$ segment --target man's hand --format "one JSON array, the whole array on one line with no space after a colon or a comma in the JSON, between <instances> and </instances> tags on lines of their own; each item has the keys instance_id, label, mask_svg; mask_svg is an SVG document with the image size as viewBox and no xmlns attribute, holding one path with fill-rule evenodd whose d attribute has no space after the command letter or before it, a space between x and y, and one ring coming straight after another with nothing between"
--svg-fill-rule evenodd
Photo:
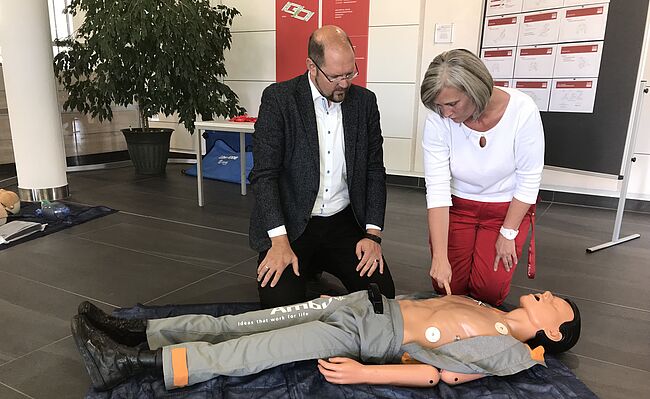
<instances>
[{"instance_id":1,"label":"man's hand","mask_svg":"<svg viewBox=\"0 0 650 399\"><path fill-rule=\"evenodd\" d=\"M381 245L367 238L363 238L356 244L356 254L359 262L356 268L356 272L360 272L360 277L366 275L369 277L374 273L377 268L379 268L379 273L383 275L383 269L384 265L383 261Z\"/></svg>"},{"instance_id":2,"label":"man's hand","mask_svg":"<svg viewBox=\"0 0 650 399\"><path fill-rule=\"evenodd\" d=\"M444 288L447 295L451 295L450 282L451 282L452 274L451 266L446 256L442 257L442 258L434 256L431 264L430 275L437 284L439 288Z\"/></svg>"},{"instance_id":3,"label":"man's hand","mask_svg":"<svg viewBox=\"0 0 650 399\"><path fill-rule=\"evenodd\" d=\"M257 281L261 283L261 287L265 287L270 282L270 287L275 287L286 267L291 264L295 275L299 277L299 268L298 259L291 248L290 244L286 235L282 235L272 238L272 245L265 257L259 265L257 271Z\"/></svg>"},{"instance_id":4,"label":"man's hand","mask_svg":"<svg viewBox=\"0 0 650 399\"><path fill-rule=\"evenodd\" d=\"M511 271L510 270L516 266L518 261L516 251L515 240L509 240L499 234L495 245L496 249L496 256L494 262L494 271L496 272L498 269L499 261L501 260L507 273Z\"/></svg>"},{"instance_id":5,"label":"man's hand","mask_svg":"<svg viewBox=\"0 0 650 399\"><path fill-rule=\"evenodd\" d=\"M343 357L334 357L326 360L322 359L318 359L318 369L328 382L336 384L356 384L365 383L366 381L364 374L364 365L352 359Z\"/></svg>"}]
</instances>

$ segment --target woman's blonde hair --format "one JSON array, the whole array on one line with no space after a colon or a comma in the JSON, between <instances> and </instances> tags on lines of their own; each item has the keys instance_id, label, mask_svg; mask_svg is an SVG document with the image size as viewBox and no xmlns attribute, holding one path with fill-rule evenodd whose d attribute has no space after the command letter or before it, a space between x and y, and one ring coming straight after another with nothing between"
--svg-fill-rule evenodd
<instances>
[{"instance_id":1,"label":"woman's blonde hair","mask_svg":"<svg viewBox=\"0 0 650 399\"><path fill-rule=\"evenodd\" d=\"M479 117L489 102L493 88L493 78L481 60L468 50L460 49L454 49L442 53L435 57L426 71L421 87L421 100L426 107L442 116L441 111L435 102L442 89L449 87L454 88L466 94L477 108L471 117L475 120Z\"/></svg>"}]
</instances>

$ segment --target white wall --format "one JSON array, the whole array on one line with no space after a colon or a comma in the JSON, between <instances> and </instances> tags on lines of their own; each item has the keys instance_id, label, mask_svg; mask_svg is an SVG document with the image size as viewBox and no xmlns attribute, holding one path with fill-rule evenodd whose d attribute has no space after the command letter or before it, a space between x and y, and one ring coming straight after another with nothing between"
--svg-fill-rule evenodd
<instances>
[{"instance_id":1,"label":"white wall","mask_svg":"<svg viewBox=\"0 0 650 399\"><path fill-rule=\"evenodd\" d=\"M384 149L386 166L390 174L422 176L423 168L422 163L421 136L427 111L419 102L419 87L421 78L432 59L441 52L453 48L465 48L478 52L484 0L465 0L452 3L446 0L370 0L370 10L368 54L368 88L377 93L385 142ZM226 56L227 82L240 98L250 115L257 115L261 94L264 88L275 81L275 2L271 0L212 0L214 4L221 3L237 8L243 15L236 18L232 29L233 37L232 49ZM620 182L612 178L547 168L543 174L542 188L551 190L617 197ZM637 162L633 164L628 198L650 200L650 94L645 102L636 149ZM433 38L436 23L441 24L454 23L453 44L435 44ZM174 149L193 148L186 133L180 131L172 143ZM648 52L644 77L650 81L650 52ZM172 118L166 123L175 123Z\"/></svg>"},{"instance_id":2,"label":"white wall","mask_svg":"<svg viewBox=\"0 0 650 399\"><path fill-rule=\"evenodd\" d=\"M481 29L484 0L465 0L461 2L456 2L452 8L447 0L427 0L423 24L424 37L422 46L421 71L418 84L434 57L442 52L456 48L463 48L477 53L479 48L479 41ZM428 111L418 99L418 117L416 145L414 149L415 157L413 176L423 176L423 156L421 144L424 124ZM453 42L444 44L434 43L435 25L453 23Z\"/></svg>"},{"instance_id":3,"label":"white wall","mask_svg":"<svg viewBox=\"0 0 650 399\"><path fill-rule=\"evenodd\" d=\"M416 127L416 106L418 102L419 76L419 52L422 32L420 28L423 6L421 0L379 1L370 2L368 46L368 65L367 88L373 91L377 96L384 139L384 161L389 173L400 174L408 173L412 169L414 140Z\"/></svg>"}]
</instances>

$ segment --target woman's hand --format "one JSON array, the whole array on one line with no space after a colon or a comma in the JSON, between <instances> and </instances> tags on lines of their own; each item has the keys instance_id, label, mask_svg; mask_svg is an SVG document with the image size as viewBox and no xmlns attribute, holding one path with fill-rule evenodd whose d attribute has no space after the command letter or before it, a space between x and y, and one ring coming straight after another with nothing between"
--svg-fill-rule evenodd
<instances>
[{"instance_id":1,"label":"woman's hand","mask_svg":"<svg viewBox=\"0 0 650 399\"><path fill-rule=\"evenodd\" d=\"M318 359L318 369L328 382L336 384L359 384L368 382L365 376L365 366L362 364L352 359L344 357L334 357L326 360L322 359Z\"/></svg>"},{"instance_id":2,"label":"woman's hand","mask_svg":"<svg viewBox=\"0 0 650 399\"><path fill-rule=\"evenodd\" d=\"M429 274L438 285L438 287L445 289L447 295L451 295L450 282L451 282L452 274L451 266L449 262L447 257L439 258L434 256L432 259L431 269Z\"/></svg>"},{"instance_id":3,"label":"woman's hand","mask_svg":"<svg viewBox=\"0 0 650 399\"><path fill-rule=\"evenodd\" d=\"M499 261L501 260L507 273L516 266L518 261L516 251L515 240L509 240L499 234L495 245L496 249L496 255L494 263L494 271L496 272L498 269Z\"/></svg>"}]
</instances>

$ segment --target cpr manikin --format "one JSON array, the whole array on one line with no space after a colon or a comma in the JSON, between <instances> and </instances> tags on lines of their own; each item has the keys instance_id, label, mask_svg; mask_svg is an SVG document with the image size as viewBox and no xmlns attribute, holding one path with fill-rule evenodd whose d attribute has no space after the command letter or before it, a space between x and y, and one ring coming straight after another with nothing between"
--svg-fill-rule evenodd
<instances>
[{"instance_id":1,"label":"cpr manikin","mask_svg":"<svg viewBox=\"0 0 650 399\"><path fill-rule=\"evenodd\" d=\"M87 302L82 303L72 322L73 335L95 388L103 391L140 372L162 372L167 389L195 384L221 375L237 376L251 374L282 364L301 360L318 359L318 368L329 382L341 384L362 383L430 387L442 380L449 384L456 384L487 376L510 375L544 362L543 354L567 351L577 342L580 331L580 315L577 307L569 301L547 293L521 296L519 307L509 312L503 312L466 297L452 295L427 299L410 299L390 300L380 296L377 304L368 292L360 291L345 296L322 298L299 304L215 318L204 315L190 315L151 320L126 320L113 318ZM134 346L146 341L149 349Z\"/></svg>"}]
</instances>

